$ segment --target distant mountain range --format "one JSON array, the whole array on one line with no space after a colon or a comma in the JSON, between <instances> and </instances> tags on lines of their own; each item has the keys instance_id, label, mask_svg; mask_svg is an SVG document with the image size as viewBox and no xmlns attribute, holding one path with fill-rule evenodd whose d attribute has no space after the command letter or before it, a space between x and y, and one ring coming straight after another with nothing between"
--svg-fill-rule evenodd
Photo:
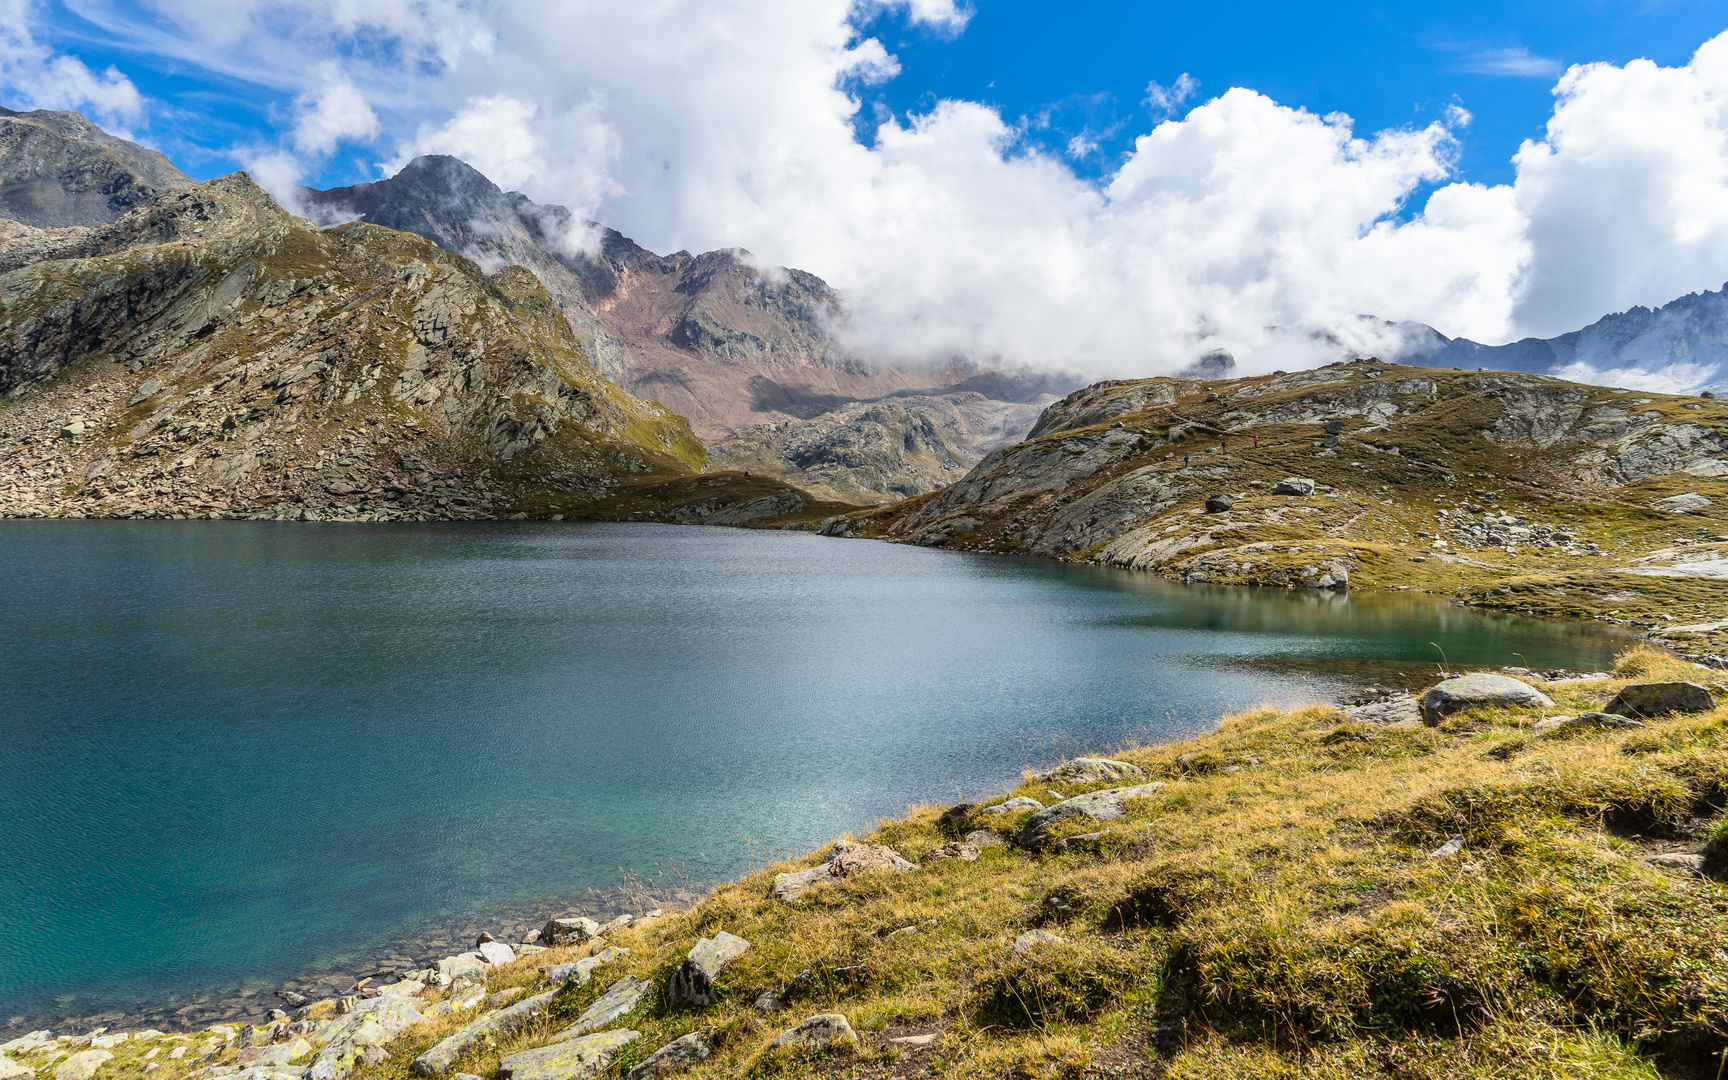
<instances>
[{"instance_id":1,"label":"distant mountain range","mask_svg":"<svg viewBox=\"0 0 1728 1080\"><path fill-rule=\"evenodd\" d=\"M1464 338L1449 339L1428 327L1414 324L1409 346L1395 359L1434 366L1474 367L1555 375L1579 381L1677 393L1728 390L1728 286L1721 290L1688 294L1656 309L1640 306L1605 316L1585 328L1547 339L1529 338L1498 346L1484 345Z\"/></svg>"}]
</instances>

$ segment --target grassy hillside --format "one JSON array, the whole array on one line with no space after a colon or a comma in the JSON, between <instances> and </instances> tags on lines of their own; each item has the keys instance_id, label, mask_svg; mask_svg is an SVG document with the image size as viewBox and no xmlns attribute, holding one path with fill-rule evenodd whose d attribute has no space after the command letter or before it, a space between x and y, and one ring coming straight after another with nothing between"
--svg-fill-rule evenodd
<instances>
[{"instance_id":1,"label":"grassy hillside","mask_svg":"<svg viewBox=\"0 0 1728 1080\"><path fill-rule=\"evenodd\" d=\"M917 871L867 870L821 886L791 905L769 896L773 873L814 864L823 852L722 887L689 911L613 933L610 943L631 950L525 1030L461 1060L460 1071L492 1078L503 1055L541 1044L625 974L651 983L639 1008L610 1026L640 1031L610 1067L617 1077L673 1038L699 1030L714 1048L691 1077L914 1076L971 1077L1715 1077L1728 1031L1728 892L1715 880L1648 860L1702 849L1721 826L1728 772L1728 708L1658 719L1639 730L1534 729L1541 718L1598 709L1627 678L1697 677L1696 667L1643 647L1621 658L1619 680L1542 685L1554 708L1465 712L1436 727L1353 724L1332 707L1247 711L1192 742L1117 752L1164 787L1128 802L1121 820L1061 822L1042 847L985 846L974 862L930 853L979 827L1012 837L1027 815L920 807L864 836L920 863ZM667 1004L666 980L697 939L726 930L752 945L717 981L719 1002L699 1011ZM772 1038L814 1013L844 1013L859 1042L818 1051L771 1047ZM409 1061L466 1017L414 1026L391 1046L389 1059L357 1069L362 1080L410 1080ZM488 990L544 989L538 968L591 953L590 946L551 950L494 971ZM1041 800L1103 786L1028 779L1012 793ZM102 1075L140 1077L148 1043L130 1042ZM160 1071L154 1080L174 1080L235 1057L216 1048L209 1059ZM1016 940L1038 929L1060 938L1017 953ZM785 1002L779 1013L757 1007L766 992ZM933 1034L924 1047L893 1040ZM1462 850L1434 855L1453 836Z\"/></svg>"},{"instance_id":2,"label":"grassy hillside","mask_svg":"<svg viewBox=\"0 0 1728 1080\"><path fill-rule=\"evenodd\" d=\"M1048 556L1145 570L1180 579L1268 587L1331 587L1419 590L1519 612L1606 620L1656 631L1728 619L1728 582L1696 573L1728 574L1728 402L1609 389L1535 375L1414 368L1359 361L1313 371L1222 381L1158 379L1098 384L1050 408L1025 443L992 453L963 480L931 495L830 521L826 533L976 550ZM1677 633L1673 644L1701 656L1728 650L1717 629ZM1314 481L1309 495L1273 494L1291 476ZM1228 509L1206 508L1214 495L1231 499ZM1667 499L1696 495L1683 510Z\"/></svg>"}]
</instances>

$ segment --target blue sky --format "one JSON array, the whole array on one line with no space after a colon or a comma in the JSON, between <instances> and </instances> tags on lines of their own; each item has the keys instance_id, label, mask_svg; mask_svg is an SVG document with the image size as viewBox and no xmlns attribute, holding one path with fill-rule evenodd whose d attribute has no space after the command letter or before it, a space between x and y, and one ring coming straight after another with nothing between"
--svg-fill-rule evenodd
<instances>
[{"instance_id":1,"label":"blue sky","mask_svg":"<svg viewBox=\"0 0 1728 1080\"><path fill-rule=\"evenodd\" d=\"M1511 158L1524 138L1539 138L1553 106L1554 81L1567 64L1648 58L1667 66L1683 64L1701 43L1728 29L1728 3L1646 3L1587 0L1448 3L1127 3L1080 0L1051 18L1051 5L1017 0L983 0L959 36L907 25L904 14L879 17L870 27L900 60L903 74L869 97L900 113L925 111L941 96L991 102L1016 118L1049 115L1050 127L1039 140L1058 152L1077 134L1097 140L1101 150L1080 166L1093 173L1111 170L1154 117L1146 104L1148 83L1170 86L1185 72L1200 84L1188 107L1234 86L1253 88L1286 105L1351 115L1359 133L1431 121L1455 100L1475 117L1462 139L1461 176L1481 182L1504 183L1513 179Z\"/></svg>"},{"instance_id":2,"label":"blue sky","mask_svg":"<svg viewBox=\"0 0 1728 1080\"><path fill-rule=\"evenodd\" d=\"M1148 107L1148 84L1170 87L1185 73L1199 84L1177 114L1234 86L1248 87L1292 107L1351 115L1359 134L1431 121L1456 101L1475 118L1461 137L1460 177L1491 184L1512 180L1511 156L1525 138L1539 138L1552 108L1553 81L1567 64L1649 58L1667 66L1682 65L1700 44L1728 28L1728 2L1487 2L1431 4L1129 3L1082 0L1053 15L1051 5L1017 0L981 0L960 32L912 23L906 9L891 9L857 22L898 58L902 73L884 85L854 90L867 100L857 126L866 140L886 109L902 117L928 112L940 98L995 104L1011 120L1026 121L1030 140L1070 159L1078 172L1096 177L1114 171L1137 137L1169 112ZM295 88L220 75L187 59L140 49L58 1L44 10L44 35L97 70L114 64L158 104L143 134L163 143L200 179L225 173L234 167L233 146L271 142L286 123ZM306 178L320 186L374 178L380 154L350 145ZM1076 135L1098 147L1081 157L1067 153Z\"/></svg>"}]
</instances>

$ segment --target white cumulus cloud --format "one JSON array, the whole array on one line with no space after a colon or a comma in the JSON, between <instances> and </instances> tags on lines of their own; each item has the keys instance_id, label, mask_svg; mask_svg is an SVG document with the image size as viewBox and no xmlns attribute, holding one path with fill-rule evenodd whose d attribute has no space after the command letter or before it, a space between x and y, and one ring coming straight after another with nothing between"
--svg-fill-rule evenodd
<instances>
[{"instance_id":1,"label":"white cumulus cloud","mask_svg":"<svg viewBox=\"0 0 1728 1080\"><path fill-rule=\"evenodd\" d=\"M1427 322L1447 334L1492 342L1568 330L1635 303L1653 304L1728 280L1728 37L1708 43L1684 66L1591 64L1559 73L1547 134L1518 151L1514 184L1461 183L1453 166L1469 113L1456 101L1439 123L1364 133L1346 115L1319 116L1238 87L1196 104L1190 75L1146 90L1153 118L1106 178L1091 180L1026 136L1037 122L965 100L937 101L916 116L862 115L858 87L896 77L899 63L869 27L889 7L941 34L964 33L971 9L946 0L660 0L632 5L603 0L78 0L81 15L159 54L278 90L284 103L281 143L247 158L279 172L348 140L372 141L388 172L420 153L454 153L505 186L608 223L657 251L747 246L762 263L801 266L830 280L848 299L847 339L864 354L897 359L967 355L1119 375L1165 372L1219 346L1263 368L1323 353L1315 334L1333 334L1365 352L1392 347L1392 338L1356 315ZM1459 63L1498 75L1557 77L1554 62L1514 49L1466 56ZM1095 154L1090 128L1068 149L1074 157Z\"/></svg>"}]
</instances>

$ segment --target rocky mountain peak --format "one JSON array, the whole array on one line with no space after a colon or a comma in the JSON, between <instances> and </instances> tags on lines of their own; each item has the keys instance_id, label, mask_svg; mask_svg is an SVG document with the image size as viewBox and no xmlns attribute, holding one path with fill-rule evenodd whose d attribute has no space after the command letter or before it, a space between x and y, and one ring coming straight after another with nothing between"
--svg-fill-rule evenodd
<instances>
[{"instance_id":1,"label":"rocky mountain peak","mask_svg":"<svg viewBox=\"0 0 1728 1080\"><path fill-rule=\"evenodd\" d=\"M37 229L105 225L155 198L161 191L192 185L194 181L172 165L162 154L105 132L77 112L41 110L22 112L0 108L0 214Z\"/></svg>"}]
</instances>

